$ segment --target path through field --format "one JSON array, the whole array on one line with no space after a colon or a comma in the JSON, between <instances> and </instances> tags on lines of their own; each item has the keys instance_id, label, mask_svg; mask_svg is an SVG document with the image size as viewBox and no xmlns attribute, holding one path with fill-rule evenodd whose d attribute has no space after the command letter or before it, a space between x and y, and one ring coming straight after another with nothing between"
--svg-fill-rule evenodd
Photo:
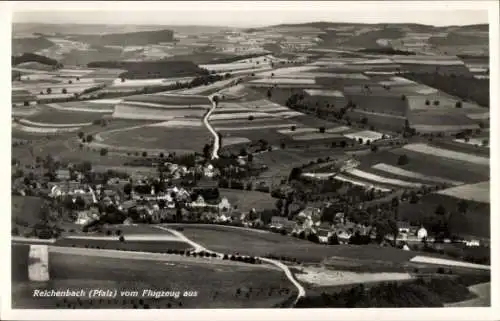
<instances>
[{"instance_id":1,"label":"path through field","mask_svg":"<svg viewBox=\"0 0 500 321\"><path fill-rule=\"evenodd\" d=\"M305 296L305 290L303 286L297 281L288 267L284 264L279 261L266 258L259 257L259 259L263 261L271 264L279 268L284 272L287 277L294 285L297 288L298 292L297 298L295 299L294 304L295 305L299 299ZM170 232L176 236L180 239L194 247L198 251L206 251L215 253L219 256L223 254L212 251L207 249L201 245L191 240L184 235L180 232L175 230L160 226L154 226L157 228Z\"/></svg>"},{"instance_id":2,"label":"path through field","mask_svg":"<svg viewBox=\"0 0 500 321\"><path fill-rule=\"evenodd\" d=\"M213 106L204 117L203 122L207 128L212 134L214 137L214 144L212 152L212 159L217 159L218 157L218 151L220 147L220 142L219 137L217 133L208 121L210 116L216 108L217 104L213 99L214 96L210 96L209 98L212 103Z\"/></svg>"}]
</instances>

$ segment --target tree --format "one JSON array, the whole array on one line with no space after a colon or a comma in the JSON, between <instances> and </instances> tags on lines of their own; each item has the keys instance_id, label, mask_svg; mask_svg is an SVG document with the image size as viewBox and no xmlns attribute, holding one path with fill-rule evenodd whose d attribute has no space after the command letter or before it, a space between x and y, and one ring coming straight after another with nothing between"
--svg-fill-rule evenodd
<instances>
[{"instance_id":1,"label":"tree","mask_svg":"<svg viewBox=\"0 0 500 321\"><path fill-rule=\"evenodd\" d=\"M296 130L296 126L294 125L291 126L291 131L295 131Z\"/></svg>"},{"instance_id":2,"label":"tree","mask_svg":"<svg viewBox=\"0 0 500 321\"><path fill-rule=\"evenodd\" d=\"M371 145L371 148L370 148L372 152L377 152L378 150L378 146L376 145Z\"/></svg>"},{"instance_id":3,"label":"tree","mask_svg":"<svg viewBox=\"0 0 500 321\"><path fill-rule=\"evenodd\" d=\"M341 141L340 145L341 145L342 148L345 148L347 146L347 142L345 141Z\"/></svg>"},{"instance_id":4,"label":"tree","mask_svg":"<svg viewBox=\"0 0 500 321\"><path fill-rule=\"evenodd\" d=\"M148 155L149 154L145 151L142 152L142 157L147 157Z\"/></svg>"},{"instance_id":5,"label":"tree","mask_svg":"<svg viewBox=\"0 0 500 321\"><path fill-rule=\"evenodd\" d=\"M121 77L121 81L122 83L125 82L125 78L123 77Z\"/></svg>"},{"instance_id":6,"label":"tree","mask_svg":"<svg viewBox=\"0 0 500 321\"><path fill-rule=\"evenodd\" d=\"M435 212L436 215L444 216L446 213L446 208L441 204L440 204L436 207Z\"/></svg>"},{"instance_id":7,"label":"tree","mask_svg":"<svg viewBox=\"0 0 500 321\"><path fill-rule=\"evenodd\" d=\"M249 163L253 162L253 154L248 154L247 158L248 162L251 162Z\"/></svg>"},{"instance_id":8,"label":"tree","mask_svg":"<svg viewBox=\"0 0 500 321\"><path fill-rule=\"evenodd\" d=\"M425 105L429 106L430 104L430 102L427 98L425 101Z\"/></svg>"},{"instance_id":9,"label":"tree","mask_svg":"<svg viewBox=\"0 0 500 321\"><path fill-rule=\"evenodd\" d=\"M407 164L409 163L409 159L407 155L402 155L398 157L397 164L402 166Z\"/></svg>"},{"instance_id":10,"label":"tree","mask_svg":"<svg viewBox=\"0 0 500 321\"><path fill-rule=\"evenodd\" d=\"M203 148L203 154L206 159L210 158L210 155L211 145L207 144L205 144Z\"/></svg>"},{"instance_id":11,"label":"tree","mask_svg":"<svg viewBox=\"0 0 500 321\"><path fill-rule=\"evenodd\" d=\"M439 106L440 102L439 100L434 100L433 102L434 106Z\"/></svg>"},{"instance_id":12,"label":"tree","mask_svg":"<svg viewBox=\"0 0 500 321\"><path fill-rule=\"evenodd\" d=\"M489 139L483 139L482 142L482 146L485 147L489 145Z\"/></svg>"},{"instance_id":13,"label":"tree","mask_svg":"<svg viewBox=\"0 0 500 321\"><path fill-rule=\"evenodd\" d=\"M65 88L62 89L62 94L67 94L67 89Z\"/></svg>"},{"instance_id":14,"label":"tree","mask_svg":"<svg viewBox=\"0 0 500 321\"><path fill-rule=\"evenodd\" d=\"M24 101L24 106L29 106L29 104L30 106L29 101Z\"/></svg>"},{"instance_id":15,"label":"tree","mask_svg":"<svg viewBox=\"0 0 500 321\"><path fill-rule=\"evenodd\" d=\"M320 133L325 133L325 127L320 127L319 130Z\"/></svg>"},{"instance_id":16,"label":"tree","mask_svg":"<svg viewBox=\"0 0 500 321\"><path fill-rule=\"evenodd\" d=\"M71 79L70 81L69 79L68 84L72 84L73 83Z\"/></svg>"},{"instance_id":17,"label":"tree","mask_svg":"<svg viewBox=\"0 0 500 321\"><path fill-rule=\"evenodd\" d=\"M51 88L47 88L46 90L47 94L51 94L52 93L52 89Z\"/></svg>"},{"instance_id":18,"label":"tree","mask_svg":"<svg viewBox=\"0 0 500 321\"><path fill-rule=\"evenodd\" d=\"M465 200L460 200L457 205L458 212L465 215L468 210L469 205L467 201Z\"/></svg>"},{"instance_id":19,"label":"tree","mask_svg":"<svg viewBox=\"0 0 500 321\"><path fill-rule=\"evenodd\" d=\"M91 143L93 140L93 136L89 134L89 135L86 136L86 141L87 143Z\"/></svg>"},{"instance_id":20,"label":"tree","mask_svg":"<svg viewBox=\"0 0 500 321\"><path fill-rule=\"evenodd\" d=\"M276 207L279 213L281 214L283 209L284 204L283 199L281 199L281 198L277 200L275 206L276 204Z\"/></svg>"},{"instance_id":21,"label":"tree","mask_svg":"<svg viewBox=\"0 0 500 321\"><path fill-rule=\"evenodd\" d=\"M78 137L81 141L83 139L85 134L83 134L85 133L81 131L78 133Z\"/></svg>"},{"instance_id":22,"label":"tree","mask_svg":"<svg viewBox=\"0 0 500 321\"><path fill-rule=\"evenodd\" d=\"M368 119L365 117L363 117L360 122L362 123L360 124L367 125L368 123Z\"/></svg>"},{"instance_id":23,"label":"tree","mask_svg":"<svg viewBox=\"0 0 500 321\"><path fill-rule=\"evenodd\" d=\"M78 77L75 78L77 79L75 80L80 81L80 78Z\"/></svg>"},{"instance_id":24,"label":"tree","mask_svg":"<svg viewBox=\"0 0 500 321\"><path fill-rule=\"evenodd\" d=\"M455 105L456 108L462 108L462 102L461 101L457 101Z\"/></svg>"},{"instance_id":25,"label":"tree","mask_svg":"<svg viewBox=\"0 0 500 321\"><path fill-rule=\"evenodd\" d=\"M270 88L267 92L267 95L268 99L271 99L272 95L272 92Z\"/></svg>"},{"instance_id":26,"label":"tree","mask_svg":"<svg viewBox=\"0 0 500 321\"><path fill-rule=\"evenodd\" d=\"M248 120L252 121L253 119L254 121L254 117L255 116L252 115L248 116Z\"/></svg>"},{"instance_id":27,"label":"tree","mask_svg":"<svg viewBox=\"0 0 500 321\"><path fill-rule=\"evenodd\" d=\"M407 98L406 95L403 94L401 97L401 100L406 101Z\"/></svg>"},{"instance_id":28,"label":"tree","mask_svg":"<svg viewBox=\"0 0 500 321\"><path fill-rule=\"evenodd\" d=\"M101 148L100 151L100 155L102 156L106 156L108 153L108 149L106 148Z\"/></svg>"},{"instance_id":29,"label":"tree","mask_svg":"<svg viewBox=\"0 0 500 321\"><path fill-rule=\"evenodd\" d=\"M162 151L159 155L159 157L163 159L164 158L164 154Z\"/></svg>"}]
</instances>

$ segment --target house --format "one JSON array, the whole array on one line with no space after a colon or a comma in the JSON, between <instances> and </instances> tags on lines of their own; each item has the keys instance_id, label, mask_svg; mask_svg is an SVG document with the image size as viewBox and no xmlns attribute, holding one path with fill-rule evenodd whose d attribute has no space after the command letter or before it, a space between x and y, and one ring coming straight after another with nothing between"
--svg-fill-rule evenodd
<instances>
[{"instance_id":1,"label":"house","mask_svg":"<svg viewBox=\"0 0 500 321\"><path fill-rule=\"evenodd\" d=\"M85 225L95 220L99 220L99 213L97 209L95 208L89 208L91 209L85 211L81 211L77 213L77 218L75 222L75 224L81 225Z\"/></svg>"},{"instance_id":2,"label":"house","mask_svg":"<svg viewBox=\"0 0 500 321\"><path fill-rule=\"evenodd\" d=\"M428 237L428 234L426 229L425 229L422 225L419 230L418 228L417 234L417 238L420 240L421 240Z\"/></svg>"},{"instance_id":3,"label":"house","mask_svg":"<svg viewBox=\"0 0 500 321\"><path fill-rule=\"evenodd\" d=\"M279 229L283 229L287 231L292 231L296 226L297 224L298 223L285 217L276 216L272 216L271 219L270 227L273 228Z\"/></svg>"},{"instance_id":4,"label":"house","mask_svg":"<svg viewBox=\"0 0 500 321\"><path fill-rule=\"evenodd\" d=\"M410 232L411 227L409 223L404 221L398 221L397 224L398 229L399 233L404 234L409 234Z\"/></svg>"},{"instance_id":5,"label":"house","mask_svg":"<svg viewBox=\"0 0 500 321\"><path fill-rule=\"evenodd\" d=\"M340 244L348 244L350 239L352 235L352 233L347 230L343 229L339 229L335 232L337 235L337 237Z\"/></svg>"},{"instance_id":6,"label":"house","mask_svg":"<svg viewBox=\"0 0 500 321\"><path fill-rule=\"evenodd\" d=\"M218 206L219 212L221 212L225 213L230 212L231 208L231 205L226 197L223 197L217 206Z\"/></svg>"},{"instance_id":7,"label":"house","mask_svg":"<svg viewBox=\"0 0 500 321\"><path fill-rule=\"evenodd\" d=\"M196 200L190 203L190 206L193 207L206 207L207 205L202 195L199 195Z\"/></svg>"},{"instance_id":8,"label":"house","mask_svg":"<svg viewBox=\"0 0 500 321\"><path fill-rule=\"evenodd\" d=\"M316 234L317 234L319 241L319 243L326 244L328 244L330 236L331 236L331 232L323 229L319 230L318 230Z\"/></svg>"},{"instance_id":9,"label":"house","mask_svg":"<svg viewBox=\"0 0 500 321\"><path fill-rule=\"evenodd\" d=\"M60 169L56 171L56 175L57 179L62 181L65 180L70 180L71 176L71 174L69 170L67 169Z\"/></svg>"}]
</instances>

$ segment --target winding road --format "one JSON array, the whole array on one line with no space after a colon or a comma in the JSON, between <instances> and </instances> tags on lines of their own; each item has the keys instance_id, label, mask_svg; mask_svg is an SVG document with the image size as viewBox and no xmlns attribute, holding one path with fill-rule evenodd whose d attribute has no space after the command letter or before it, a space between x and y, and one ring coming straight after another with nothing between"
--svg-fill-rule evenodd
<instances>
[{"instance_id":1,"label":"winding road","mask_svg":"<svg viewBox=\"0 0 500 321\"><path fill-rule=\"evenodd\" d=\"M220 148L220 140L218 134L210 124L208 120L211 115L216 108L218 103L213 100L214 96L210 96L209 98L212 103L212 108L208 111L203 120L204 124L214 137L214 144L212 152L212 159L219 159L218 152Z\"/></svg>"},{"instance_id":2,"label":"winding road","mask_svg":"<svg viewBox=\"0 0 500 321\"><path fill-rule=\"evenodd\" d=\"M298 290L298 294L294 302L294 306L298 301L299 299L305 296L305 290L303 286L297 281L290 270L286 265L279 261L267 258L257 257L259 259L264 262L266 262L275 266L282 270L290 281ZM204 251L217 254L218 256L222 257L224 254L213 251L207 249L201 245L193 241L188 238L182 233L176 230L161 226L154 226L157 228L171 233L177 237L181 240L191 245L197 251Z\"/></svg>"}]
</instances>

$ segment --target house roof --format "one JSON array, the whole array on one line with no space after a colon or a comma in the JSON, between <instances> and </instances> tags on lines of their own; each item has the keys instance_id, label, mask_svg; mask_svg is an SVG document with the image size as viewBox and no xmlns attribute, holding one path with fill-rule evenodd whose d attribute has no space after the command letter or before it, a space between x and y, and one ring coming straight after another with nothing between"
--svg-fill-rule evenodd
<instances>
[{"instance_id":1,"label":"house roof","mask_svg":"<svg viewBox=\"0 0 500 321\"><path fill-rule=\"evenodd\" d=\"M322 230L318 230L317 235L321 237L322 236L328 236L329 231L321 229Z\"/></svg>"},{"instance_id":2,"label":"house roof","mask_svg":"<svg viewBox=\"0 0 500 321\"><path fill-rule=\"evenodd\" d=\"M409 229L411 226L408 222L402 221L398 221L397 224L398 228L402 229L401 228Z\"/></svg>"}]
</instances>

